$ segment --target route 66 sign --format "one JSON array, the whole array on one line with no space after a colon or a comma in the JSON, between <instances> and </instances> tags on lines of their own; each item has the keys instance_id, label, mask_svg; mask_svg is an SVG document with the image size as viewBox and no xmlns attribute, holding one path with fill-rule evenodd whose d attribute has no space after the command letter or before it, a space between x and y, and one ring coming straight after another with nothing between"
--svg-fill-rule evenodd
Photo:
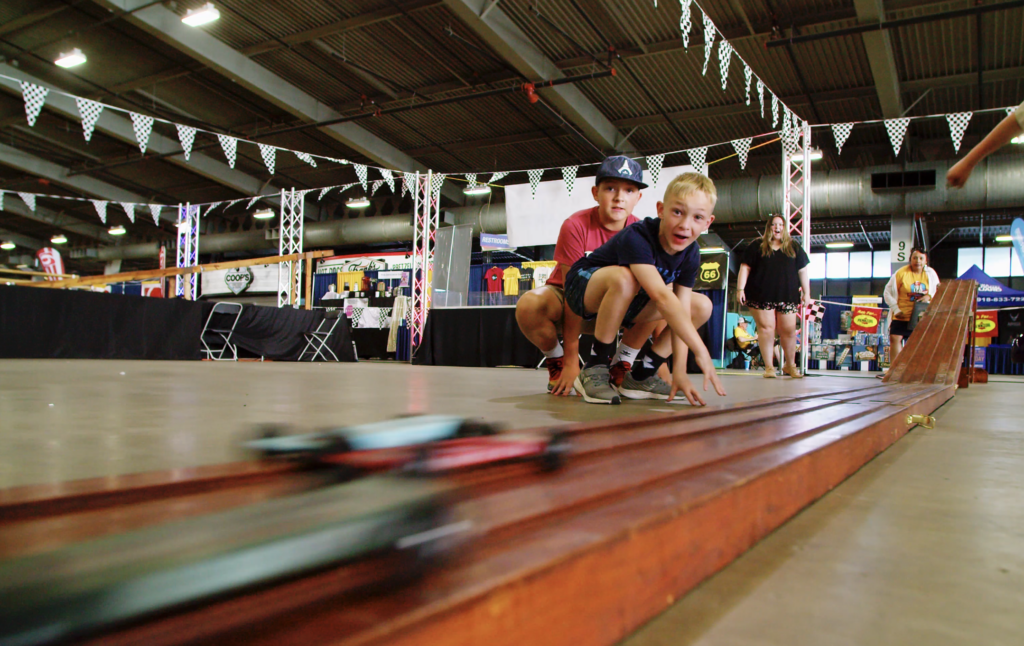
<instances>
[{"instance_id":1,"label":"route 66 sign","mask_svg":"<svg viewBox=\"0 0 1024 646\"><path fill-rule=\"evenodd\" d=\"M728 254L723 252L719 253L712 252L701 254L698 278L694 287L695 290L708 290L725 289L728 267Z\"/></svg>"},{"instance_id":2,"label":"route 66 sign","mask_svg":"<svg viewBox=\"0 0 1024 646\"><path fill-rule=\"evenodd\" d=\"M242 268L236 268L228 270L225 274L225 283L232 293L237 295L247 290L254 280L254 276L252 270L247 266Z\"/></svg>"}]
</instances>

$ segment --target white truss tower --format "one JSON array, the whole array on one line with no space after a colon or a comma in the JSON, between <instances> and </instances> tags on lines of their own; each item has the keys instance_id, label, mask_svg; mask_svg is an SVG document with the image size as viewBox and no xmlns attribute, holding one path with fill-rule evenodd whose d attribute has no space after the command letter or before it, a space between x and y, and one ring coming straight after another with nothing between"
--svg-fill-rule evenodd
<instances>
[{"instance_id":1,"label":"white truss tower","mask_svg":"<svg viewBox=\"0 0 1024 646\"><path fill-rule=\"evenodd\" d=\"M792 237L799 237L800 244L809 257L811 249L811 131L809 123L803 122L798 128L798 144L794 155L790 155L784 141L782 146L783 190L783 214ZM801 372L806 373L808 362L810 332L805 310L801 304L799 316L802 322L800 351L801 357Z\"/></svg>"},{"instance_id":2,"label":"white truss tower","mask_svg":"<svg viewBox=\"0 0 1024 646\"><path fill-rule=\"evenodd\" d=\"M200 207L187 204L179 206L179 214L177 226L177 262L176 267L180 268L196 266L198 262ZM194 301L197 297L197 274L193 273L186 276L176 275L176 282L175 295Z\"/></svg>"},{"instance_id":3,"label":"white truss tower","mask_svg":"<svg viewBox=\"0 0 1024 646\"><path fill-rule=\"evenodd\" d=\"M279 255L301 254L303 250L304 220L304 193L292 190L282 190L281 201L279 240ZM278 300L278 308L290 305L297 308L300 300L302 271L301 260L279 263Z\"/></svg>"},{"instance_id":4,"label":"white truss tower","mask_svg":"<svg viewBox=\"0 0 1024 646\"><path fill-rule=\"evenodd\" d=\"M410 311L410 358L415 353L421 343L431 299L431 288L430 281L432 273L433 256L436 233L439 221L439 191L433 190L434 174L429 170L426 175L421 175L417 172L415 180L414 213L413 265L412 276L412 297Z\"/></svg>"}]
</instances>

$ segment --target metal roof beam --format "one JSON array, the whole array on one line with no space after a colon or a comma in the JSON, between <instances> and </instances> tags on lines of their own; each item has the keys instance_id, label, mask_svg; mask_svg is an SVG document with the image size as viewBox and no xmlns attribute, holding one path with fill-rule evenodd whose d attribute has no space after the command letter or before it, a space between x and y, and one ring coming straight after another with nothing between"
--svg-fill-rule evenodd
<instances>
[{"instance_id":1,"label":"metal roof beam","mask_svg":"<svg viewBox=\"0 0 1024 646\"><path fill-rule=\"evenodd\" d=\"M455 15L502 58L526 78L535 81L562 79L565 75L499 7L493 8L481 19L481 15L488 7L488 0L444 0L446 4ZM634 152L633 148L610 120L577 88L570 84L556 87L538 90L570 123L581 131L591 142L604 151Z\"/></svg>"},{"instance_id":2,"label":"metal roof beam","mask_svg":"<svg viewBox=\"0 0 1024 646\"><path fill-rule=\"evenodd\" d=\"M109 235L104 228L61 213L57 213L38 204L34 213L19 200L12 199L14 194L8 193L4 202L4 211L18 215L24 218L52 226L58 229L107 243L112 243L116 239Z\"/></svg>"},{"instance_id":3,"label":"metal roof beam","mask_svg":"<svg viewBox=\"0 0 1024 646\"><path fill-rule=\"evenodd\" d=\"M43 177L59 184L64 185L109 201L140 203L150 203L147 198L99 180L81 175L69 176L70 170L17 149L0 143L0 163L33 175ZM169 216L165 218L172 222L177 219Z\"/></svg>"},{"instance_id":4,"label":"metal roof beam","mask_svg":"<svg viewBox=\"0 0 1024 646\"><path fill-rule=\"evenodd\" d=\"M49 244L25 235L5 229L0 229L0 239L13 242L19 246L35 251Z\"/></svg>"},{"instance_id":5,"label":"metal roof beam","mask_svg":"<svg viewBox=\"0 0 1024 646\"><path fill-rule=\"evenodd\" d=\"M898 75L893 53L890 33L886 31L876 31L861 34L884 118L889 119L897 118L903 115L903 107ZM881 0L854 0L854 5L857 15L858 22L862 24L877 23L885 19L885 11Z\"/></svg>"}]
</instances>

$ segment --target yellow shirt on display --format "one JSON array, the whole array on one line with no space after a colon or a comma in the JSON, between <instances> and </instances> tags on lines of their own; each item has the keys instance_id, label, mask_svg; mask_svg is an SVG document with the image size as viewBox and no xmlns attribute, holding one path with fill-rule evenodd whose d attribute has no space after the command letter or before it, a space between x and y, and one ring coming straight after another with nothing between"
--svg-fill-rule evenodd
<instances>
[{"instance_id":1,"label":"yellow shirt on display","mask_svg":"<svg viewBox=\"0 0 1024 646\"><path fill-rule=\"evenodd\" d=\"M510 266L504 270L503 274L504 286L504 295L519 295L519 280L521 273L519 269L514 266Z\"/></svg>"}]
</instances>

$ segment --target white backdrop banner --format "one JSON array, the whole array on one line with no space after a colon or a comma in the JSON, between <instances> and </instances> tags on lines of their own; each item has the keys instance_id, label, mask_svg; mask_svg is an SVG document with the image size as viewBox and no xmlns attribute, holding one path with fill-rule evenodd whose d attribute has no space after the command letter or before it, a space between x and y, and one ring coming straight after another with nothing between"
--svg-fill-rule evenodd
<instances>
[{"instance_id":1,"label":"white backdrop banner","mask_svg":"<svg viewBox=\"0 0 1024 646\"><path fill-rule=\"evenodd\" d=\"M578 178L574 195L570 196L562 179L542 182L538 185L536 198L532 198L530 184L507 185L505 189L506 201L506 222L509 245L515 247L555 244L562 224L573 213L596 205L591 192L593 177ZM644 181L650 186L642 191L642 196L633 213L637 218L657 217L656 203L663 199L665 188L680 173L693 171L693 166L684 166L662 168L657 186L651 183L649 171L643 171Z\"/></svg>"},{"instance_id":2,"label":"white backdrop banner","mask_svg":"<svg viewBox=\"0 0 1024 646\"><path fill-rule=\"evenodd\" d=\"M202 292L204 296L231 294L236 295L240 294L275 293L278 287L278 264L263 264L236 269L207 271L202 273Z\"/></svg>"}]
</instances>

